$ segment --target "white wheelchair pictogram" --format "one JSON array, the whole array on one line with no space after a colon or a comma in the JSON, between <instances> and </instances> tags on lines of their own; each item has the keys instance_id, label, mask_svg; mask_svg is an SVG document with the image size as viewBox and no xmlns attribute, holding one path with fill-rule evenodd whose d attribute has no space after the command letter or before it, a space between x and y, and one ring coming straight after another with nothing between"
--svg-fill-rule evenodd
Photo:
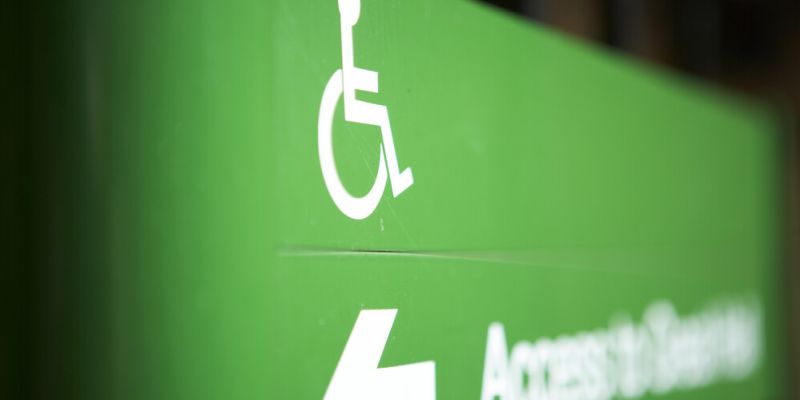
<instances>
[{"instance_id":1,"label":"white wheelchair pictogram","mask_svg":"<svg viewBox=\"0 0 800 400\"><path fill-rule=\"evenodd\" d=\"M395 198L413 184L413 177L411 169L407 168L400 172L388 115L387 106L362 101L356 98L356 90L378 93L378 72L359 68L354 66L353 29L360 17L360 0L338 0L341 28L342 68L335 71L327 83L323 93L318 120L318 146L320 162L324 180L330 195L338 208L348 217L359 220L368 217L376 208L382 196L388 179L392 189ZM361 197L354 197L344 187L335 166L332 142L332 128L334 120L334 112L340 97L344 98L344 113L345 121L376 126L380 127L382 144L379 149L379 163L375 181L368 193Z\"/></svg>"}]
</instances>

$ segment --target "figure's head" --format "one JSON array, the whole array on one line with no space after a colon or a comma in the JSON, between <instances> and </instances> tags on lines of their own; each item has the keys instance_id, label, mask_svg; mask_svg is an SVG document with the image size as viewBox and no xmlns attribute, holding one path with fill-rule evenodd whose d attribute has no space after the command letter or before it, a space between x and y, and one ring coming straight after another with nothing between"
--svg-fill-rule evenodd
<instances>
[{"instance_id":1,"label":"figure's head","mask_svg":"<svg viewBox=\"0 0 800 400\"><path fill-rule=\"evenodd\" d=\"M338 0L338 4L341 18L342 22L348 25L353 26L357 23L360 15L360 0Z\"/></svg>"}]
</instances>

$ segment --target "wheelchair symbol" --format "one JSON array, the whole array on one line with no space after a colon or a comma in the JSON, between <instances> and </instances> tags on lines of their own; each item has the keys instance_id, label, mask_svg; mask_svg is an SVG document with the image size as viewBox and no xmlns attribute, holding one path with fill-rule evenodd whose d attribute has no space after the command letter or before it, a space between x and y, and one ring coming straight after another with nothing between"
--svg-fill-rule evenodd
<instances>
[{"instance_id":1,"label":"wheelchair symbol","mask_svg":"<svg viewBox=\"0 0 800 400\"><path fill-rule=\"evenodd\" d=\"M355 97L356 90L378 93L378 72L354 67L353 46L353 28L360 17L360 0L338 0L341 25L342 68L335 71L330 78L324 90L320 107L318 123L318 150L323 177L329 193L337 207L348 217L358 220L368 217L376 208L382 196L388 179L391 185L393 197L397 197L414 183L411 169L407 168L400 172L388 115L387 106L361 101ZM376 126L380 127L382 144L379 148L379 163L375 181L368 193L361 197L352 196L343 186L335 166L332 142L332 131L334 112L340 97L343 97L345 121Z\"/></svg>"}]
</instances>

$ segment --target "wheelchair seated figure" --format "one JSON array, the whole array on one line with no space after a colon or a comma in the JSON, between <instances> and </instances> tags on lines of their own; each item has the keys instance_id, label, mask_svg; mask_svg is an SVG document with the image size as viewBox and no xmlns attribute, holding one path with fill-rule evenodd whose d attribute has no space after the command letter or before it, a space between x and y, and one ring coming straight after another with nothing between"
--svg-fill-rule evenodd
<instances>
[{"instance_id":1,"label":"wheelchair seated figure","mask_svg":"<svg viewBox=\"0 0 800 400\"><path fill-rule=\"evenodd\" d=\"M340 14L341 30L342 65L342 83L345 121L377 126L381 127L382 145L386 159L393 196L396 197L414 183L411 169L407 168L400 173L388 114L387 106L362 101L356 98L356 91L365 91L373 93L379 93L378 72L357 67L354 64L353 29L360 17L361 5L361 0L338 0Z\"/></svg>"}]
</instances>

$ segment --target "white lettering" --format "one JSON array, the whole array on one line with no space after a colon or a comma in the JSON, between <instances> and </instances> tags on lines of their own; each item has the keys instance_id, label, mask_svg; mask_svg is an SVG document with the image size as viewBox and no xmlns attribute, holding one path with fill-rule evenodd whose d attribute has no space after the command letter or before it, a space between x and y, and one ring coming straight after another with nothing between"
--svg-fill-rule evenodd
<instances>
[{"instance_id":1,"label":"white lettering","mask_svg":"<svg viewBox=\"0 0 800 400\"><path fill-rule=\"evenodd\" d=\"M761 314L759 305L755 300L717 302L697 313L684 317L679 316L672 304L666 301L658 301L647 307L640 325L623 313L612 319L609 328L560 336L554 340L543 338L532 344L526 340L516 343L509 354L503 325L496 322L489 325L481 400L605 400L617 397L632 399L642 397L648 393L660 394L703 387L721 380L740 380L746 378L757 366L761 353Z\"/></svg>"}]
</instances>

